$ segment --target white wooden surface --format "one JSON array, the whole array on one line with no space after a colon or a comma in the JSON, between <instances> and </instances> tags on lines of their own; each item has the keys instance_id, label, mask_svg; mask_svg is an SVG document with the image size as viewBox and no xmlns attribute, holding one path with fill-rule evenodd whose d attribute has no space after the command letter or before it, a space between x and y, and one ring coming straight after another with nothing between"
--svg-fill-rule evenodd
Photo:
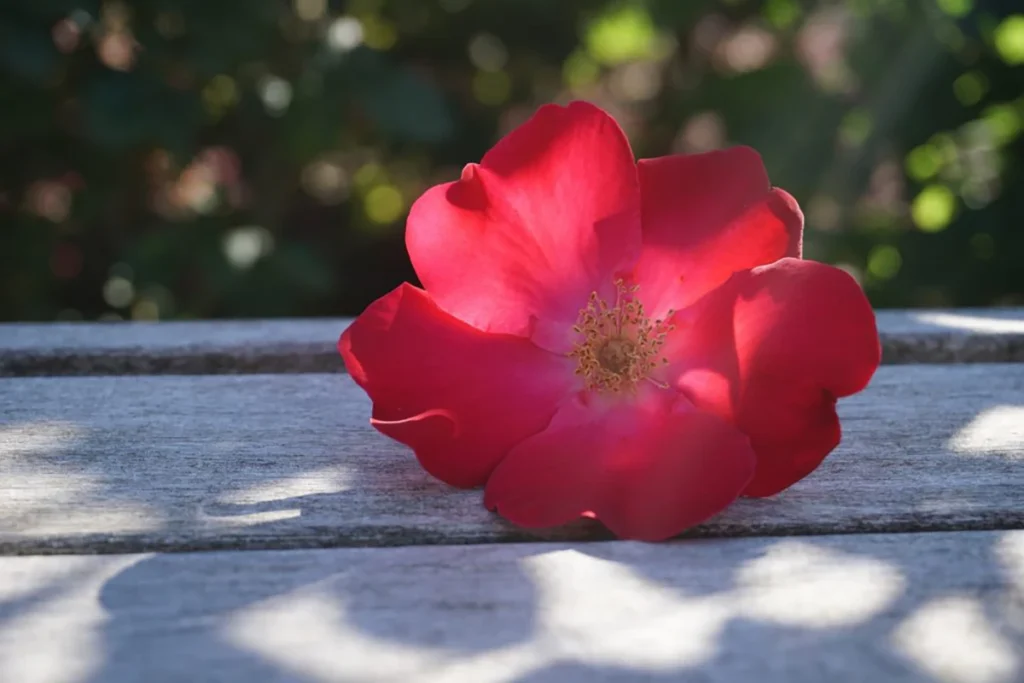
<instances>
[{"instance_id":1,"label":"white wooden surface","mask_svg":"<svg viewBox=\"0 0 1024 683\"><path fill-rule=\"evenodd\" d=\"M0 680L16 683L318 682L383 681L398 683L581 683L595 681L671 681L795 683L1017 683L1024 678L1024 531L699 540L663 545L621 543L503 545L11 558L0 559Z\"/></svg>"},{"instance_id":2,"label":"white wooden surface","mask_svg":"<svg viewBox=\"0 0 1024 683\"><path fill-rule=\"evenodd\" d=\"M295 321L142 325L0 325L0 512L0 683L423 681L465 683L596 681L1023 683L1024 670L1024 362L1024 337L1024 310L879 312L886 363L876 377L868 391L840 403L845 442L814 475L773 500L743 501L691 534L704 537L660 545L591 542L604 536L593 522L535 535L508 526L482 508L479 491L455 491L426 477L406 450L368 428L369 402L341 371L334 342L346 321Z\"/></svg>"},{"instance_id":3,"label":"white wooden surface","mask_svg":"<svg viewBox=\"0 0 1024 683\"><path fill-rule=\"evenodd\" d=\"M345 375L251 375L247 376L21 378L0 380L0 552L128 552L146 550L486 542L543 538L507 525L482 508L480 491L456 491L424 475L408 450L368 428L369 402ZM704 535L792 534L943 529L1014 528L1024 522L1024 365L981 364L953 366L883 366L867 392L840 403L845 433L843 444L813 476L774 499L742 501L696 531ZM589 523L558 530L545 537L580 539L600 537L599 526Z\"/></svg>"},{"instance_id":4,"label":"white wooden surface","mask_svg":"<svg viewBox=\"0 0 1024 683\"><path fill-rule=\"evenodd\" d=\"M124 323L0 324L0 376L48 376L57 375L339 372L344 370L334 346L348 319L309 319L305 320L208 321L200 322ZM885 363L1024 362L1024 308L998 309L918 310L884 310L877 313Z\"/></svg>"}]
</instances>

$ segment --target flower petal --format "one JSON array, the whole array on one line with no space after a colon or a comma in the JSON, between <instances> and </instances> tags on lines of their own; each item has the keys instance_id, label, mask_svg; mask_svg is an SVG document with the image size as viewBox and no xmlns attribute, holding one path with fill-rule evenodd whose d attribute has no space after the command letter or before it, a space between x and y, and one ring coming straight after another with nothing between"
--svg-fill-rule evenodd
<instances>
[{"instance_id":1,"label":"flower petal","mask_svg":"<svg viewBox=\"0 0 1024 683\"><path fill-rule=\"evenodd\" d=\"M412 262L423 285L443 309L480 330L530 336L539 322L572 323L592 290L607 293L616 271L631 267L640 249L639 188L633 156L624 134L613 119L593 105L580 102L566 107L545 105L534 117L500 141L477 165L468 165L459 181L429 189L412 207L405 237Z\"/></svg>"},{"instance_id":2,"label":"flower petal","mask_svg":"<svg viewBox=\"0 0 1024 683\"><path fill-rule=\"evenodd\" d=\"M594 410L575 401L565 404L546 430L516 446L494 471L486 486L485 506L523 527L548 527L566 523L584 515L596 517L621 539L664 540L718 513L736 499L753 474L755 459L747 438L728 423L710 414L696 411L683 398L673 408L663 405L654 410L648 405L622 404L610 410Z\"/></svg>"},{"instance_id":3,"label":"flower petal","mask_svg":"<svg viewBox=\"0 0 1024 683\"><path fill-rule=\"evenodd\" d=\"M672 363L666 368L667 377L697 405L728 420L749 436L758 458L757 471L744 495L765 496L779 492L811 473L839 442L840 432L835 410L835 399L858 392L866 386L880 363L880 345L873 311L860 286L844 271L819 263L784 258L774 264L739 273L688 310L674 316L677 330L670 334L663 350Z\"/></svg>"},{"instance_id":4,"label":"flower petal","mask_svg":"<svg viewBox=\"0 0 1024 683\"><path fill-rule=\"evenodd\" d=\"M405 283L372 304L341 336L338 346L351 375L373 400L372 425L383 433L410 446L425 469L434 476L456 487L480 486L511 446L544 429L575 382L572 362L541 349L523 338L481 332L441 311L424 291Z\"/></svg>"},{"instance_id":5,"label":"flower petal","mask_svg":"<svg viewBox=\"0 0 1024 683\"><path fill-rule=\"evenodd\" d=\"M784 191L772 188L760 157L756 151L746 147L735 148L695 155L679 155L639 161L638 168L642 195L643 248L634 275L647 307L655 316L662 316L668 308L681 309L723 283L735 272L770 263L784 257L800 257L803 222L803 215L795 200Z\"/></svg>"}]
</instances>

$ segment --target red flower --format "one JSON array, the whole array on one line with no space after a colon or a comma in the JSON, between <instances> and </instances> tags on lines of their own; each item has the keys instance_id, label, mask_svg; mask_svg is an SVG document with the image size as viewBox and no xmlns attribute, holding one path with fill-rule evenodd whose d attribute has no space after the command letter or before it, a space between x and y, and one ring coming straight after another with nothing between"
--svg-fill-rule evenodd
<instances>
[{"instance_id":1,"label":"red flower","mask_svg":"<svg viewBox=\"0 0 1024 683\"><path fill-rule=\"evenodd\" d=\"M464 171L460 180L430 189L415 203L407 223L407 247L425 291L405 283L371 305L342 335L338 346L351 375L373 400L373 427L412 448L426 471L455 487L486 486L485 505L525 528L554 526L584 515L596 517L620 537L654 540L669 538L719 512L740 495L769 496L810 474L841 439L835 400L863 389L881 361L873 311L855 280L836 268L800 259L803 216L792 196L771 187L759 155L748 148L636 161L615 120L591 104L575 103L567 107L547 106Z\"/></svg>"}]
</instances>

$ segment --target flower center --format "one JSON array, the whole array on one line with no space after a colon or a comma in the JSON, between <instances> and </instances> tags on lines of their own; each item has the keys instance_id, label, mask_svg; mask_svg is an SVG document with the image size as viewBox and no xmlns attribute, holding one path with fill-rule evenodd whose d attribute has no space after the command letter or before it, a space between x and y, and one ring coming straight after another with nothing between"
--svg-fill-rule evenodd
<instances>
[{"instance_id":1,"label":"flower center","mask_svg":"<svg viewBox=\"0 0 1024 683\"><path fill-rule=\"evenodd\" d=\"M628 339L616 338L610 338L597 351L597 359L602 368L613 373L622 374L627 372L630 365L636 356L636 348L634 343Z\"/></svg>"},{"instance_id":2,"label":"flower center","mask_svg":"<svg viewBox=\"0 0 1024 683\"><path fill-rule=\"evenodd\" d=\"M611 306L593 292L586 307L581 310L573 330L579 334L579 339L568 355L577 360L576 374L582 376L588 390L616 393L631 390L643 379L660 386L665 386L650 377L651 371L668 361L659 354L667 335L675 328L660 319L652 321L646 314L642 303L634 299L638 286L627 287L622 280L616 280L616 302Z\"/></svg>"}]
</instances>

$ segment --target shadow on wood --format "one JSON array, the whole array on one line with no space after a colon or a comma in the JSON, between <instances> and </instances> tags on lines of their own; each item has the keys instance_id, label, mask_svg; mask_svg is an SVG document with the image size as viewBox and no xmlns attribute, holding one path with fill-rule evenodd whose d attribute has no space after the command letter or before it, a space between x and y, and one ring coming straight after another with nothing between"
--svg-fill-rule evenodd
<instances>
[{"instance_id":1,"label":"shadow on wood","mask_svg":"<svg viewBox=\"0 0 1024 683\"><path fill-rule=\"evenodd\" d=\"M0 561L0 583L9 590L35 582L38 598L6 612L0 627L0 672L12 681L53 680L32 676L50 667L69 683L118 683L138 680L211 682L228 680L461 682L678 680L689 677L705 681L753 680L807 682L869 680L974 683L1013 683L1022 671L1024 639L1024 531L695 540L656 545L630 543L489 545L123 556L6 558ZM76 572L58 571L71 562Z\"/></svg>"}]
</instances>

